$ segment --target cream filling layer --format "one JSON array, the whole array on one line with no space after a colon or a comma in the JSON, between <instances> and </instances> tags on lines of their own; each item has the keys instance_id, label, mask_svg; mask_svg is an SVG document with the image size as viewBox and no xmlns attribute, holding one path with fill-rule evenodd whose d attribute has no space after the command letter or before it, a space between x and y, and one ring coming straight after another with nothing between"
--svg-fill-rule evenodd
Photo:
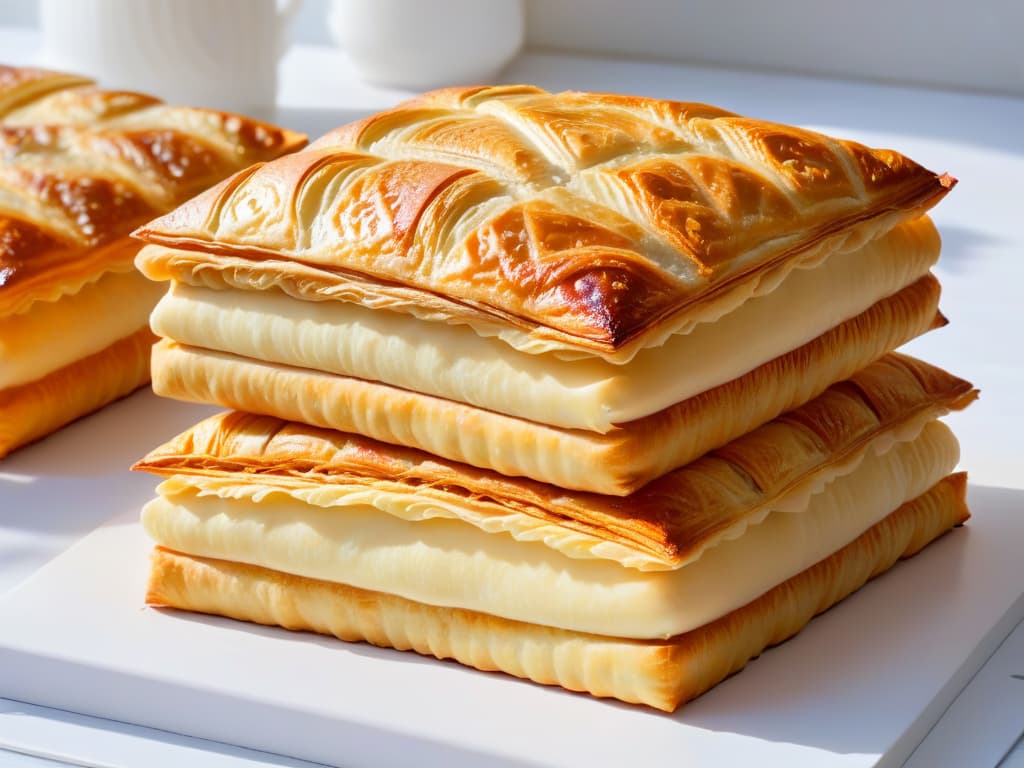
<instances>
[{"instance_id":1,"label":"cream filling layer","mask_svg":"<svg viewBox=\"0 0 1024 768\"><path fill-rule=\"evenodd\" d=\"M54 371L99 351L145 327L150 313L164 290L163 286L152 282L134 270L129 272L111 272L84 286L76 293L64 295L54 301L36 302L25 312L0 318L0 390L34 381Z\"/></svg>"},{"instance_id":2,"label":"cream filling layer","mask_svg":"<svg viewBox=\"0 0 1024 768\"><path fill-rule=\"evenodd\" d=\"M810 499L838 477L855 471L869 454L884 454L895 444L914 440L925 426L946 413L946 409L936 407L922 410L865 442L833 456L830 460L791 480L784 488L764 492L759 503L751 506L730 525L708 535L681 560L666 560L635 546L606 539L545 520L512 507L505 507L497 512L496 505L479 503L475 498L419 486L412 488L373 486L340 478L329 483L314 483L299 477L274 477L268 481L240 483L235 476L171 476L160 485L160 493L165 496L187 493L260 503L268 495L284 493L301 502L321 508L369 507L411 522L440 518L458 519L489 533L505 533L522 542L538 541L570 558L613 560L626 567L641 570L670 570L685 566L725 540L739 538L751 526L760 524L770 513L778 511L799 512L806 508Z\"/></svg>"},{"instance_id":3,"label":"cream filling layer","mask_svg":"<svg viewBox=\"0 0 1024 768\"><path fill-rule=\"evenodd\" d=\"M938 257L939 243L933 224L926 217L901 226L856 251L836 253L814 269L795 270L772 292L750 300L714 323L698 325L688 334L671 336L662 347L642 350L627 364L615 365L597 358L570 360L518 352L498 339L481 337L468 326L424 321L408 315L371 309L347 302L305 302L276 291L217 290L174 283L150 319L155 333L189 345L224 351L252 358L380 382L559 427L609 432L614 425L643 417L745 374L752 369L807 342L924 275Z\"/></svg>"},{"instance_id":4,"label":"cream filling layer","mask_svg":"<svg viewBox=\"0 0 1024 768\"><path fill-rule=\"evenodd\" d=\"M930 422L913 441L889 444L887 452L869 452L854 472L832 480L799 511L776 511L735 539L724 540L695 561L674 571L637 571L609 561L571 559L539 542L519 542L505 534L492 534L458 520L439 518L410 521L365 505L323 508L298 500L284 490L271 488L257 497L240 499L214 492L206 496L181 477L142 509L143 528L159 544L183 553L253 564L284 572L397 595L423 603L464 608L531 623L605 635L638 638L667 637L694 629L735 609L835 552L907 501L923 493L956 466L959 451L955 436L940 422Z\"/></svg>"}]
</instances>

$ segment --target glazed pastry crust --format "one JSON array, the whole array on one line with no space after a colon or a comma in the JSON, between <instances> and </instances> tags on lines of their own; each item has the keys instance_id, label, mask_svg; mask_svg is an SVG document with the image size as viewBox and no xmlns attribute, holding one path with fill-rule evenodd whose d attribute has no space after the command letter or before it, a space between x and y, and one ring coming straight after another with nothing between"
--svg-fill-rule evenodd
<instances>
[{"instance_id":1,"label":"glazed pastry crust","mask_svg":"<svg viewBox=\"0 0 1024 768\"><path fill-rule=\"evenodd\" d=\"M569 489L624 496L669 471L683 465L820 394L829 385L848 376L921 333L946 323L937 310L940 289L937 280L929 275L798 349L760 366L744 376L653 415L624 424L607 435L581 430L561 429L374 382L274 364L161 340L153 350L153 389L159 395L231 408L366 436L512 476L523 476Z\"/></svg>"},{"instance_id":2,"label":"glazed pastry crust","mask_svg":"<svg viewBox=\"0 0 1024 768\"><path fill-rule=\"evenodd\" d=\"M146 597L147 603L336 636L344 641L359 641L456 661L484 671L500 671L536 682L671 711L717 684L769 647L794 635L810 620L891 567L898 559L912 556L936 538L970 517L965 504L966 474L952 474L927 492L902 506L845 547L739 609L703 627L664 641L623 640L511 621L467 610L429 606L391 595L285 574L254 566L189 556L158 548L154 550Z\"/></svg>"},{"instance_id":3,"label":"glazed pastry crust","mask_svg":"<svg viewBox=\"0 0 1024 768\"><path fill-rule=\"evenodd\" d=\"M202 269L218 269L219 259L235 259L233 272L247 274L254 287L285 272L300 280L311 264L331 286L331 297L461 322L514 329L537 344L532 351L572 351L621 360L699 321L709 321L734 307L762 282L776 283L792 268L814 263L837 249L852 248L927 210L948 192L955 180L934 174L893 151L873 149L795 128L748 119L705 105L575 92L551 94L526 86L440 90L326 135L307 150L240 174L136 231L144 241L209 255ZM170 277L187 268L165 253L144 269L152 277Z\"/></svg>"},{"instance_id":4,"label":"glazed pastry crust","mask_svg":"<svg viewBox=\"0 0 1024 768\"><path fill-rule=\"evenodd\" d=\"M247 118L214 111L164 105L159 100L142 94L99 90L84 78L41 70L0 66L0 315L25 311L36 300L51 300L74 291L106 270L129 271L139 244L127 237L134 228L157 215L167 212L205 188L240 169L302 147L304 136Z\"/></svg>"},{"instance_id":5,"label":"glazed pastry crust","mask_svg":"<svg viewBox=\"0 0 1024 768\"><path fill-rule=\"evenodd\" d=\"M421 498L471 502L476 510L515 511L638 551L663 567L676 568L698 556L709 546L759 520L780 496L812 493L828 474L851 470L874 440L909 440L928 422L952 409L964 408L978 396L970 383L909 357L892 353L795 409L687 465L661 476L625 499L569 490L521 478L510 478L411 449L389 445L367 438L240 412L223 413L207 419L150 453L134 467L163 476L179 474L239 478L260 477L260 482L308 485L344 485L398 492L414 489Z\"/></svg>"},{"instance_id":6,"label":"glazed pastry crust","mask_svg":"<svg viewBox=\"0 0 1024 768\"><path fill-rule=\"evenodd\" d=\"M156 338L147 326L96 353L57 370L35 381L0 391L0 458L16 448L34 441L99 408L144 386L150 379L150 350Z\"/></svg>"}]
</instances>

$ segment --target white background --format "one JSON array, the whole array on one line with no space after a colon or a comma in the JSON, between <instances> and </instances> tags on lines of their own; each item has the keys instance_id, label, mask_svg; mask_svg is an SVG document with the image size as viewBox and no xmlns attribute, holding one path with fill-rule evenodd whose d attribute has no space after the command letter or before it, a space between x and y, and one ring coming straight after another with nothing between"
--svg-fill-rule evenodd
<instances>
[{"instance_id":1,"label":"white background","mask_svg":"<svg viewBox=\"0 0 1024 768\"><path fill-rule=\"evenodd\" d=\"M823 0L527 0L527 48L598 53L678 61L919 84L1024 95L1024 3L1019 0L859 0L853 3ZM291 33L295 42L329 43L325 20L330 0L305 0ZM34 0L0 0L0 25L35 25L37 10Z\"/></svg>"}]
</instances>

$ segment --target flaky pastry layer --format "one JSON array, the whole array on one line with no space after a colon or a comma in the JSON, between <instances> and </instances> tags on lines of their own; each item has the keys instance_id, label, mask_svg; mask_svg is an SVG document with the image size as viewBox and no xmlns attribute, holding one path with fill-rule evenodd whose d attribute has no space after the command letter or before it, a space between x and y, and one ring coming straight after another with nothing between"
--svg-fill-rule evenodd
<instances>
[{"instance_id":1,"label":"flaky pastry layer","mask_svg":"<svg viewBox=\"0 0 1024 768\"><path fill-rule=\"evenodd\" d=\"M398 496L370 490L332 493L333 488L283 487L258 481L179 476L164 482L142 512L143 527L156 544L184 553L239 562L400 596L426 604L463 608L530 623L618 637L662 638L686 632L721 617L838 550L904 502L926 491L954 468L958 460L957 440L941 422L930 422L915 439L894 444L879 439L845 475L822 477L817 494L796 494L766 508L758 521L716 541L695 559L673 571L640 571L613 561L564 556L595 545L553 524L544 525L511 509L487 513L474 520L414 493ZM478 527L482 516L492 527Z\"/></svg>"},{"instance_id":2,"label":"flaky pastry layer","mask_svg":"<svg viewBox=\"0 0 1024 768\"><path fill-rule=\"evenodd\" d=\"M90 413L146 384L150 377L150 349L156 338L148 327L144 327L91 355L25 384L0 390L0 457L21 446L45 436L80 417Z\"/></svg>"},{"instance_id":3,"label":"flaky pastry layer","mask_svg":"<svg viewBox=\"0 0 1024 768\"><path fill-rule=\"evenodd\" d=\"M595 94L550 94L526 85L441 90L326 135L308 150L240 174L136 232L146 242L209 254L215 270L221 257L238 257L247 263L228 268L263 280L265 259L316 266L335 277L333 289L359 301L409 312L416 308L461 322L473 319L520 332L542 348L587 352L620 360L682 328L712 304L736 305L732 291L742 300L766 274L776 282L797 262L819 259L836 250L853 247L923 213L945 195L955 180L927 171L901 155L789 127L748 119L705 105Z\"/></svg>"},{"instance_id":4,"label":"flaky pastry layer","mask_svg":"<svg viewBox=\"0 0 1024 768\"><path fill-rule=\"evenodd\" d=\"M771 361L734 380L640 420L621 425L607 434L561 429L374 382L301 369L162 340L153 348L153 391L162 396L222 406L366 436L512 476L522 476L568 489L623 496L635 491L653 479L687 463L820 394L829 385L848 376L923 332L946 323L937 310L940 289L937 279L929 275L799 348Z\"/></svg>"},{"instance_id":5,"label":"flaky pastry layer","mask_svg":"<svg viewBox=\"0 0 1024 768\"><path fill-rule=\"evenodd\" d=\"M482 670L499 671L538 682L671 711L736 672L765 648L791 637L811 619L892 566L900 557L909 557L969 516L964 501L966 478L963 474L948 477L924 494L904 504L835 553L718 620L666 641L644 641L597 636L511 621L472 611L426 605L391 595L231 562L184 555L158 548L154 551L146 598L150 605L175 607L299 630L306 630L457 661Z\"/></svg>"},{"instance_id":6,"label":"flaky pastry layer","mask_svg":"<svg viewBox=\"0 0 1024 768\"><path fill-rule=\"evenodd\" d=\"M860 371L808 403L756 429L692 463L656 479L625 499L569 490L451 462L413 449L387 445L358 435L329 431L268 417L235 412L212 416L152 452L135 467L164 476L179 474L234 478L247 482L259 474L261 482L416 493L420 498L505 512L510 508L541 520L627 548L654 567L678 567L699 554L709 543L742 529L778 499L801 488L811 493L822 470L839 471L855 462L872 440L910 439L926 421L970 403L977 396L970 383L909 357L892 354Z\"/></svg>"},{"instance_id":7,"label":"flaky pastry layer","mask_svg":"<svg viewBox=\"0 0 1024 768\"><path fill-rule=\"evenodd\" d=\"M939 238L931 222L924 218L904 225L855 252L836 254L814 269L796 270L774 291L750 300L715 323L698 325L690 334L671 336L661 348L644 350L628 363L618 366L596 359L570 361L518 352L499 340L481 337L468 326L426 322L404 314L367 309L351 302L299 302L279 291L216 290L175 283L151 316L155 333L181 343L298 367L379 382L558 427L607 432L615 425L639 419L748 373L752 369L802 345L922 277L939 256Z\"/></svg>"}]
</instances>

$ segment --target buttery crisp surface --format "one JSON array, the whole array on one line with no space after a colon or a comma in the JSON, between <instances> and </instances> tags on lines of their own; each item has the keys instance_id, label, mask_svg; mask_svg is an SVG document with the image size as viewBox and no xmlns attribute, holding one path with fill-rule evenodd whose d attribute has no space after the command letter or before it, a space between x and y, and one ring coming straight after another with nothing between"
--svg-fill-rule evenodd
<instances>
[{"instance_id":1,"label":"buttery crisp surface","mask_svg":"<svg viewBox=\"0 0 1024 768\"><path fill-rule=\"evenodd\" d=\"M734 611L691 632L664 640L641 640L595 635L512 621L469 610L431 606L392 595L270 570L262 567L183 554L156 547L145 600L151 605L169 606L330 635L457 661L482 670L497 670L533 681L671 711L739 670L770 645L778 644L800 630L807 622L892 566L900 558L909 557L970 516L964 503L966 476L959 474L946 477L926 493L906 503L843 548Z\"/></svg>"},{"instance_id":2,"label":"buttery crisp surface","mask_svg":"<svg viewBox=\"0 0 1024 768\"><path fill-rule=\"evenodd\" d=\"M144 241L173 247L142 266L150 277L188 282L218 281L254 289L276 284L314 299L340 299L483 327L523 350L597 354L618 363L680 330L724 314L765 283L776 284L795 266L812 264L837 249L852 249L932 207L954 184L896 153L739 116L705 105L596 94L552 94L527 86L448 88L327 134L308 150L241 173L135 233Z\"/></svg>"}]
</instances>

